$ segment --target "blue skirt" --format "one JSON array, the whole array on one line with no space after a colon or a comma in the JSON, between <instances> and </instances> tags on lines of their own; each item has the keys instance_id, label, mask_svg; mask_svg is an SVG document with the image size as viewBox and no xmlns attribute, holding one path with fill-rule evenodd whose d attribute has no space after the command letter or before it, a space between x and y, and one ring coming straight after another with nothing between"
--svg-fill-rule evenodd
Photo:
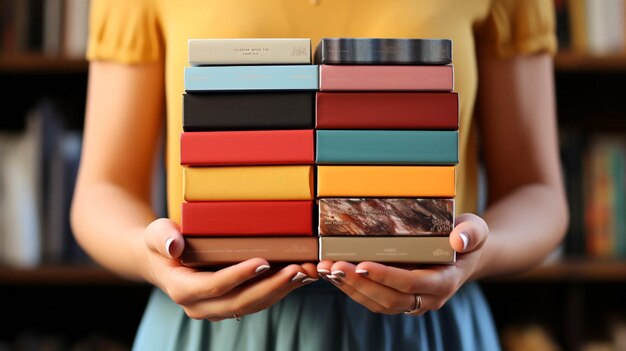
<instances>
[{"instance_id":1,"label":"blue skirt","mask_svg":"<svg viewBox=\"0 0 626 351\"><path fill-rule=\"evenodd\" d=\"M269 309L242 318L239 322L232 319L216 322L194 320L187 317L183 310L158 289L153 291L135 339L133 350L264 350L287 351L310 350L433 350L500 350L497 333L489 308L477 283L471 283L464 286L438 311L430 311L420 317L375 314L352 300L328 282L321 280L297 290Z\"/></svg>"}]
</instances>

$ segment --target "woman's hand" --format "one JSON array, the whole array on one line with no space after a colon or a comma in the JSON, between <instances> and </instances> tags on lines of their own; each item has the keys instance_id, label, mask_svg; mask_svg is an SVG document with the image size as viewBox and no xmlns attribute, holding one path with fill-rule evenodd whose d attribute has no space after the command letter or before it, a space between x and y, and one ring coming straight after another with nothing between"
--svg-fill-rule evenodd
<instances>
[{"instance_id":1,"label":"woman's hand","mask_svg":"<svg viewBox=\"0 0 626 351\"><path fill-rule=\"evenodd\" d=\"M270 267L266 259L254 258L215 272L199 271L182 265L179 259L184 247L184 240L176 223L168 219L158 219L150 224L145 231L145 241L147 250L147 279L169 295L171 299L182 307L187 315L194 319L206 319L213 321L239 317L257 312L269 307L297 288L318 279L315 265L311 262L302 265L292 264L274 273L269 273ZM249 280L263 276L251 282Z\"/></svg>"},{"instance_id":2,"label":"woman's hand","mask_svg":"<svg viewBox=\"0 0 626 351\"><path fill-rule=\"evenodd\" d=\"M429 267L421 269L409 270L393 267L371 262L363 262L356 265L345 262L322 261L318 265L318 274L332 282L340 289L354 300L375 313L397 314L415 309L417 300L416 294L421 297L421 306L415 314L422 314L429 310L439 310L475 272L481 253L481 248L487 239L489 231L488 226L482 218L472 214L462 214L457 219L457 225L450 235L450 244L457 253L457 263L450 265Z\"/></svg>"}]
</instances>

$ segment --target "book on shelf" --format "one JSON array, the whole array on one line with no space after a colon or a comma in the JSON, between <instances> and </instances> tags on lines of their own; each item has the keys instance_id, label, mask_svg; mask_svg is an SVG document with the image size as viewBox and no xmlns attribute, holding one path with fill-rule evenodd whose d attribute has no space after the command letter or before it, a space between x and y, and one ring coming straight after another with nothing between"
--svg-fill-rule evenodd
<instances>
[{"instance_id":1,"label":"book on shelf","mask_svg":"<svg viewBox=\"0 0 626 351\"><path fill-rule=\"evenodd\" d=\"M626 30L625 18L626 14L624 0L554 0L557 16L557 33L561 49L571 49L577 52L599 55L621 52L626 46L625 34Z\"/></svg>"},{"instance_id":2,"label":"book on shelf","mask_svg":"<svg viewBox=\"0 0 626 351\"><path fill-rule=\"evenodd\" d=\"M38 101L26 117L26 128L21 131L0 131L0 221L0 261L11 266L28 267L51 263L90 262L86 255L76 242L71 231L69 221L69 211L78 168L81 146L81 133L76 130L69 130L64 126L65 113L53 100L43 99Z\"/></svg>"},{"instance_id":3,"label":"book on shelf","mask_svg":"<svg viewBox=\"0 0 626 351\"><path fill-rule=\"evenodd\" d=\"M0 52L9 54L40 53L51 56L61 55L74 58L83 58L86 51L90 0L1 0L0 5Z\"/></svg>"},{"instance_id":4,"label":"book on shelf","mask_svg":"<svg viewBox=\"0 0 626 351\"><path fill-rule=\"evenodd\" d=\"M626 257L626 142L623 136L613 135L596 135L591 140L585 156L584 165L584 199L585 221L586 251L589 256L597 258L609 258Z\"/></svg>"},{"instance_id":5,"label":"book on shelf","mask_svg":"<svg viewBox=\"0 0 626 351\"><path fill-rule=\"evenodd\" d=\"M41 141L43 132L41 118L37 110L31 110L28 115L26 129L22 132L8 132L0 133L0 197L0 261L5 264L20 267L34 267L41 263L42 209L42 169Z\"/></svg>"}]
</instances>

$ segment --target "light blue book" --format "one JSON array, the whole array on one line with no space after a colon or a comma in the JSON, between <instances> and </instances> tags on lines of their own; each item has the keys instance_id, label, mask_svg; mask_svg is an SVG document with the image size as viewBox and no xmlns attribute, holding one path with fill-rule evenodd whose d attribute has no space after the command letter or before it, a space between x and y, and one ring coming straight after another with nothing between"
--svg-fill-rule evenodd
<instances>
[{"instance_id":1,"label":"light blue book","mask_svg":"<svg viewBox=\"0 0 626 351\"><path fill-rule=\"evenodd\" d=\"M269 90L318 90L318 65L258 65L256 66L223 66L185 67L184 86L186 92L213 91Z\"/></svg>"},{"instance_id":2,"label":"light blue book","mask_svg":"<svg viewBox=\"0 0 626 351\"><path fill-rule=\"evenodd\" d=\"M453 165L458 163L458 131L394 131L372 130L317 130L316 135L316 163L323 164L405 164L428 165Z\"/></svg>"}]
</instances>

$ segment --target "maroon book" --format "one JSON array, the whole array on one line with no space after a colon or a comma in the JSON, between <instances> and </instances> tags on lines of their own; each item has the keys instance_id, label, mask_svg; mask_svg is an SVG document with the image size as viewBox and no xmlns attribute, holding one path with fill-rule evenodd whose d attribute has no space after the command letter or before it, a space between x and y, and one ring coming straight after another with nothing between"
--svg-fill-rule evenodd
<instances>
[{"instance_id":1,"label":"maroon book","mask_svg":"<svg viewBox=\"0 0 626 351\"><path fill-rule=\"evenodd\" d=\"M180 260L182 264L191 267L197 267L235 264L253 258L259 257L267 260L271 263L291 263L314 262L318 261L318 238L313 236L306 237L219 237L186 237L184 250Z\"/></svg>"},{"instance_id":2,"label":"maroon book","mask_svg":"<svg viewBox=\"0 0 626 351\"><path fill-rule=\"evenodd\" d=\"M428 92L318 92L316 98L316 128L321 129L422 129L455 130L459 127L459 113L458 94L453 92L432 93Z\"/></svg>"},{"instance_id":3,"label":"maroon book","mask_svg":"<svg viewBox=\"0 0 626 351\"><path fill-rule=\"evenodd\" d=\"M265 235L278 236L282 235L309 236L313 233L312 227L313 201L242 201L218 202L191 202L182 204L182 231L183 235L224 236L261 236Z\"/></svg>"}]
</instances>

